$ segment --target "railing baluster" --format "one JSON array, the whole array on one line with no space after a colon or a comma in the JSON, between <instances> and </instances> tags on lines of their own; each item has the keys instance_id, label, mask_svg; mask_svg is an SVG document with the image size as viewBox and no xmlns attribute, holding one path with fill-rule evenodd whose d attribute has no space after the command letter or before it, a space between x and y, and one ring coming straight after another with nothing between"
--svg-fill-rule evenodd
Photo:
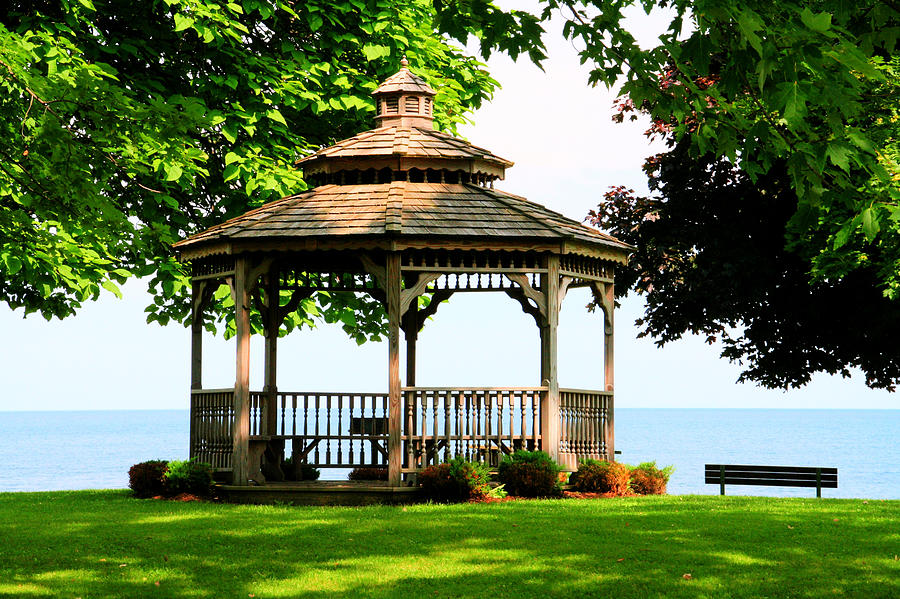
<instances>
[{"instance_id":1,"label":"railing baluster","mask_svg":"<svg viewBox=\"0 0 900 599\"><path fill-rule=\"evenodd\" d=\"M445 461L449 461L451 457L451 449L450 445L451 441L450 410L450 404L452 392L443 395L444 411L444 436L445 440L444 455Z\"/></svg>"}]
</instances>

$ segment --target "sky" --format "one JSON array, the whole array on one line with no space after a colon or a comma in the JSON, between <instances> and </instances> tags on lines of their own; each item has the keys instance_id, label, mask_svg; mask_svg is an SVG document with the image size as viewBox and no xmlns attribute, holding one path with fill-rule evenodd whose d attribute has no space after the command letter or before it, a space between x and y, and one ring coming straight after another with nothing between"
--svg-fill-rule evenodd
<instances>
[{"instance_id":1,"label":"sky","mask_svg":"<svg viewBox=\"0 0 900 599\"><path fill-rule=\"evenodd\" d=\"M611 185L625 185L645 194L646 184L640 168L644 158L657 150L642 136L647 123L614 124L611 120L614 92L587 86L587 69L579 65L576 49L554 31L548 36L549 56L542 71L523 58L517 63L499 55L488 60L489 71L503 85L490 102L473 115L474 124L460 131L470 141L516 163L496 188L527 197L580 222ZM140 280L126 283L122 301L107 293L69 319L49 322L0 306L0 372L3 376L0 410L188 409L190 334L179 325L146 324L143 309L150 301ZM635 319L641 315L642 299L632 296L625 299L616 313L615 361L615 400L617 408L810 408L899 409L900 401L895 394L867 389L859 372L849 379L818 374L806 388L784 392L735 383L741 369L718 357L721 348L690 337L658 349L650 339L636 339ZM417 356L419 386L527 386L539 384L539 336L534 321L504 294L458 294L442 307L420 335ZM359 347L335 325L323 325L317 330L297 332L279 341L279 389L283 391L387 391L387 344L372 343ZM571 291L562 305L559 333L560 386L603 389L603 316L585 311L590 296L584 289ZM204 388L224 388L234 386L234 342L204 335ZM251 388L262 388L262 338L252 338ZM651 40L661 21L652 18L635 24L645 40Z\"/></svg>"}]
</instances>

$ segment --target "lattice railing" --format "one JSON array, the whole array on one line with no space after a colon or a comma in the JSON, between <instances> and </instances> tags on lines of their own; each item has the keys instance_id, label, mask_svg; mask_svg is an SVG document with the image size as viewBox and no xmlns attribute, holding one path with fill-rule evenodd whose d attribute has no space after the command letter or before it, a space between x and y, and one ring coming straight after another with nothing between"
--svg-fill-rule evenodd
<instances>
[{"instance_id":1,"label":"lattice railing","mask_svg":"<svg viewBox=\"0 0 900 599\"><path fill-rule=\"evenodd\" d=\"M290 439L293 444L293 453L313 466L329 468L333 467L382 466L387 464L388 410L388 394L366 393L288 392L277 392L276 397L276 428L269 433L272 438ZM261 435L265 392L251 392L250 397L250 435Z\"/></svg>"},{"instance_id":2,"label":"lattice railing","mask_svg":"<svg viewBox=\"0 0 900 599\"><path fill-rule=\"evenodd\" d=\"M541 449L540 408L542 395L546 392L546 387L510 388L429 388L417 387L403 389L404 400L403 413L404 471L412 471L459 456L497 466L502 455L520 449Z\"/></svg>"},{"instance_id":3,"label":"lattice railing","mask_svg":"<svg viewBox=\"0 0 900 599\"><path fill-rule=\"evenodd\" d=\"M233 407L234 389L219 389L217 390L192 390L191 395L191 422L190 457L211 464L215 470L227 470L231 468L233 448L233 430L234 414Z\"/></svg>"},{"instance_id":4,"label":"lattice railing","mask_svg":"<svg viewBox=\"0 0 900 599\"><path fill-rule=\"evenodd\" d=\"M566 389L560 389L560 454L574 454L579 458L589 457L599 459L610 459L608 448L609 429L612 418L612 392Z\"/></svg>"}]
</instances>

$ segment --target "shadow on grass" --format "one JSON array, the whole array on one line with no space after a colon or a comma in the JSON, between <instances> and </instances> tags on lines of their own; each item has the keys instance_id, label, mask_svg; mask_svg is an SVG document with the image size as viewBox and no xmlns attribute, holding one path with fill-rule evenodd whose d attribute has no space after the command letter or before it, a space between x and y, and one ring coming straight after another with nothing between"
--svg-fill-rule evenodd
<instances>
[{"instance_id":1,"label":"shadow on grass","mask_svg":"<svg viewBox=\"0 0 900 599\"><path fill-rule=\"evenodd\" d=\"M134 500L121 492L0 494L0 596L7 597L474 597L900 597L899 502L729 497L673 497L614 500L525 501L483 505L335 508L242 506Z\"/></svg>"}]
</instances>

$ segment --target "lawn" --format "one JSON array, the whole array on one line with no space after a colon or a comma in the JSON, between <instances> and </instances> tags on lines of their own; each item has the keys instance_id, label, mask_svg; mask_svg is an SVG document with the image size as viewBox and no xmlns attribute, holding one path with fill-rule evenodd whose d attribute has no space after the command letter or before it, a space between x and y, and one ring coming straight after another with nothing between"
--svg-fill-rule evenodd
<instances>
[{"instance_id":1,"label":"lawn","mask_svg":"<svg viewBox=\"0 0 900 599\"><path fill-rule=\"evenodd\" d=\"M123 491L0 494L0 597L123 597L271 598L294 597L811 597L900 598L900 501L788 499L704 496L643 497L623 499L528 501L473 505L343 508L226 505L130 499Z\"/></svg>"}]
</instances>

